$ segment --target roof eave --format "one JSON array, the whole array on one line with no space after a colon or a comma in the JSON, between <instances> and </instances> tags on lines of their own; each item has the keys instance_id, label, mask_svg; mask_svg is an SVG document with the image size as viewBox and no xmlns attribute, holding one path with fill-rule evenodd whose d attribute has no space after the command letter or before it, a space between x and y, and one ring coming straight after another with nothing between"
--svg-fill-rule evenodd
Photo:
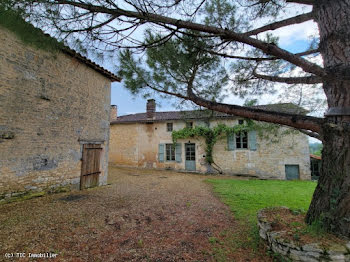
<instances>
[{"instance_id":1,"label":"roof eave","mask_svg":"<svg viewBox=\"0 0 350 262\"><path fill-rule=\"evenodd\" d=\"M113 82L121 82L122 79L109 71L98 65L96 63L89 59L83 56L77 52L68 47L65 48L61 50L63 51L63 52L77 59L96 71L103 75L109 79Z\"/></svg>"}]
</instances>

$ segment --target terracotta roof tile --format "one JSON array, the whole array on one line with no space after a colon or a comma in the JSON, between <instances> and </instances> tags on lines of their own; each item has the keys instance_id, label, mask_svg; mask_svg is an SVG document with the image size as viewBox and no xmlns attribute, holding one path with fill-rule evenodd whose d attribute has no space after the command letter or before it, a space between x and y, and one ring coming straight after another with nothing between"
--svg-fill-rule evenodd
<instances>
[{"instance_id":1,"label":"terracotta roof tile","mask_svg":"<svg viewBox=\"0 0 350 262\"><path fill-rule=\"evenodd\" d=\"M321 160L321 156L313 155L315 154L310 154L310 158L317 159L317 160Z\"/></svg>"}]
</instances>

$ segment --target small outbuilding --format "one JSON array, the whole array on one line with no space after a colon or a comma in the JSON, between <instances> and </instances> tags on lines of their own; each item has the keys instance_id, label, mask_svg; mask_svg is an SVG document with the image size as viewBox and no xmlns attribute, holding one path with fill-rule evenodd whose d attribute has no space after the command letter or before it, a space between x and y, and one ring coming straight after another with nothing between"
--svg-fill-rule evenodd
<instances>
[{"instance_id":1,"label":"small outbuilding","mask_svg":"<svg viewBox=\"0 0 350 262\"><path fill-rule=\"evenodd\" d=\"M320 175L321 169L321 163L322 161L321 156L313 155L315 154L310 154L310 160L311 176L312 180L318 180Z\"/></svg>"},{"instance_id":2,"label":"small outbuilding","mask_svg":"<svg viewBox=\"0 0 350 262\"><path fill-rule=\"evenodd\" d=\"M59 45L55 50L40 48L48 42L53 43L57 41L24 21L18 21L20 27L28 34L28 30L34 35L32 39L37 39L36 43L29 43L19 34L0 24L0 200L17 195L26 194L31 191L46 191L64 187L86 188L106 184L107 178L111 88L111 82L120 81L120 78L68 47Z\"/></svg>"}]
</instances>

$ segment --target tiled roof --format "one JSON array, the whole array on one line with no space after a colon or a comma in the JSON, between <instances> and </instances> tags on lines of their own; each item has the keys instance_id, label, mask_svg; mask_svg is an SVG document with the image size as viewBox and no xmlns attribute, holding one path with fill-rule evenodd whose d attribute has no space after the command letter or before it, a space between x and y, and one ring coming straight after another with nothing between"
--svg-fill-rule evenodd
<instances>
[{"instance_id":1,"label":"tiled roof","mask_svg":"<svg viewBox=\"0 0 350 262\"><path fill-rule=\"evenodd\" d=\"M110 123L112 124L132 123L143 122L159 122L173 120L186 120L197 119L220 118L235 118L236 116L229 114L214 111L205 109L207 110L176 111L156 112L154 114L155 117L152 119L148 119L146 113L139 113L121 116L117 117L118 118ZM252 107L254 108L272 111L278 112L298 114L306 114L307 112L306 110L296 105L289 103L283 103L279 104L275 104L254 106Z\"/></svg>"},{"instance_id":2,"label":"tiled roof","mask_svg":"<svg viewBox=\"0 0 350 262\"><path fill-rule=\"evenodd\" d=\"M321 160L321 156L313 155L315 154L310 154L310 158L317 159L317 160Z\"/></svg>"}]
</instances>

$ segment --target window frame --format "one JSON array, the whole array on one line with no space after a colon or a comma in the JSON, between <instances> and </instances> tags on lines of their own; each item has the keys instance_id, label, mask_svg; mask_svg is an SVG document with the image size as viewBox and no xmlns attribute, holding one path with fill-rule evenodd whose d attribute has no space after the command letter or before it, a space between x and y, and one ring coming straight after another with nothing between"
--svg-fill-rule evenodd
<instances>
[{"instance_id":1,"label":"window frame","mask_svg":"<svg viewBox=\"0 0 350 262\"><path fill-rule=\"evenodd\" d=\"M189 121L191 122L186 122L186 128L188 128L192 129L193 127L193 121Z\"/></svg>"},{"instance_id":2,"label":"window frame","mask_svg":"<svg viewBox=\"0 0 350 262\"><path fill-rule=\"evenodd\" d=\"M175 147L174 145L169 143L170 144L165 144L165 161L168 162L175 162L176 158L176 154ZM169 152L170 154L167 153ZM169 160L168 158L169 155Z\"/></svg>"},{"instance_id":3,"label":"window frame","mask_svg":"<svg viewBox=\"0 0 350 262\"><path fill-rule=\"evenodd\" d=\"M168 122L167 124L166 122L166 128L167 132L172 132L173 130L173 123L172 122ZM171 130L169 130L170 128L168 127L171 127Z\"/></svg>"},{"instance_id":4,"label":"window frame","mask_svg":"<svg viewBox=\"0 0 350 262\"><path fill-rule=\"evenodd\" d=\"M235 134L235 145L236 149L247 150L249 149L248 132L246 131L242 131L240 132ZM242 136L242 132L244 135L246 136Z\"/></svg>"}]
</instances>

